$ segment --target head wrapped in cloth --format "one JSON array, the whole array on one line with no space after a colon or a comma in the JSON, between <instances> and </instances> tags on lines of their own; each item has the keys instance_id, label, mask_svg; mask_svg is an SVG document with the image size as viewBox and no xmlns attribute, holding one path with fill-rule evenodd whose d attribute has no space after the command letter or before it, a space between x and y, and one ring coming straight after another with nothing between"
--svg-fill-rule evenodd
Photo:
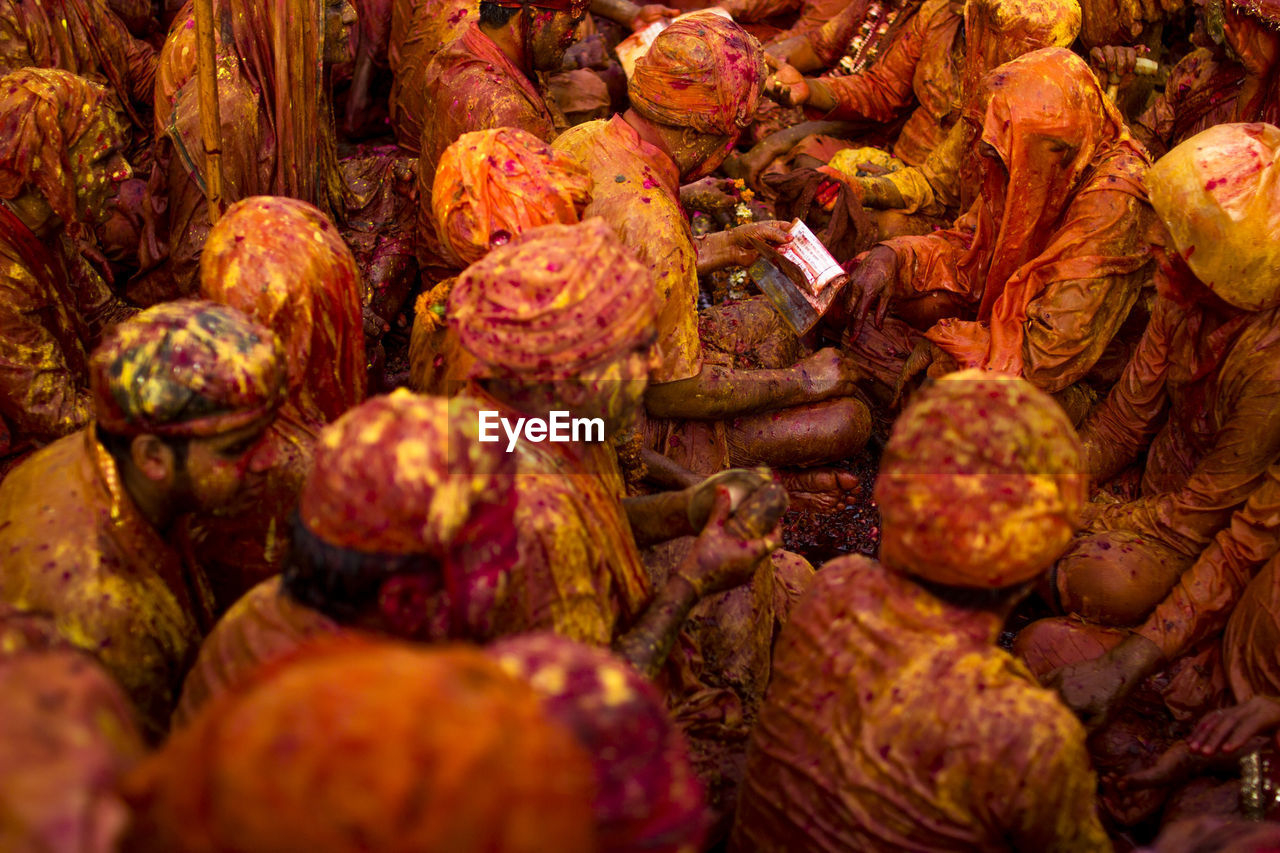
<instances>
[{"instance_id":1,"label":"head wrapped in cloth","mask_svg":"<svg viewBox=\"0 0 1280 853\"><path fill-rule=\"evenodd\" d=\"M1200 281L1223 300L1239 308L1255 311L1280 306L1280 247L1275 238L1280 229L1280 164L1276 157L1280 146L1280 129L1268 124L1220 124L1201 132L1172 149L1149 170L1146 181L1153 207L1168 229L1176 249Z\"/></svg>"},{"instance_id":2,"label":"head wrapped in cloth","mask_svg":"<svg viewBox=\"0 0 1280 853\"><path fill-rule=\"evenodd\" d=\"M575 377L585 368L610 361L642 343L652 332L655 316L653 288L648 271L634 260L608 226L597 217L576 225L551 225L529 231L510 244L495 249L460 275L450 297L449 313L464 348L476 358L478 375L490 377L516 377L536 381L553 381Z\"/></svg>"},{"instance_id":3,"label":"head wrapped in cloth","mask_svg":"<svg viewBox=\"0 0 1280 853\"><path fill-rule=\"evenodd\" d=\"M501 245L528 229L544 225L577 223L590 200L591 178L585 167L522 129L502 128L465 133L442 154L431 194L435 230L445 251L462 267L484 257L494 245Z\"/></svg>"},{"instance_id":4,"label":"head wrapped in cloth","mask_svg":"<svg viewBox=\"0 0 1280 853\"><path fill-rule=\"evenodd\" d=\"M362 312L362 285L354 257L329 219L309 203L289 198L264 196L247 198L231 206L212 229L200 260L201 296L237 308L275 332L284 347L290 396L304 414L328 422L363 399L367 382Z\"/></svg>"},{"instance_id":5,"label":"head wrapped in cloth","mask_svg":"<svg viewBox=\"0 0 1280 853\"><path fill-rule=\"evenodd\" d=\"M550 719L535 691L476 648L428 647L350 639L325 642L303 649L215 700L124 782L125 792L135 809L134 850L173 853L220 850L309 850L330 853L537 853L550 850L578 853L594 850L591 808L593 776L590 760L568 731Z\"/></svg>"},{"instance_id":6,"label":"head wrapped in cloth","mask_svg":"<svg viewBox=\"0 0 1280 853\"><path fill-rule=\"evenodd\" d=\"M705 807L702 787L690 764L687 744L671 721L659 692L630 666L604 650L551 634L534 634L500 640L485 649L505 670L529 682L541 696L550 714L569 729L595 761L597 785L594 806L599 849L622 853L690 853L702 849Z\"/></svg>"},{"instance_id":7,"label":"head wrapped in cloth","mask_svg":"<svg viewBox=\"0 0 1280 853\"><path fill-rule=\"evenodd\" d=\"M228 306L203 301L185 300L158 305L111 329L90 359L90 384L98 424L109 433L126 436L149 434L168 437L205 437L225 433L270 420L286 395L286 367L277 336Z\"/></svg>"},{"instance_id":8,"label":"head wrapped in cloth","mask_svg":"<svg viewBox=\"0 0 1280 853\"><path fill-rule=\"evenodd\" d=\"M1048 47L1069 47L1076 39L1082 26L1082 11L1078 0L968 0L965 6L965 39L966 47L963 76L963 94L970 99L977 94L982 77L999 66L1027 53Z\"/></svg>"},{"instance_id":9,"label":"head wrapped in cloth","mask_svg":"<svg viewBox=\"0 0 1280 853\"><path fill-rule=\"evenodd\" d=\"M758 41L734 22L718 15L709 13L689 16L677 21L658 35L648 52L636 62L628 88L632 107L645 118L663 125L692 128L707 135L735 136L753 121L766 75L763 51Z\"/></svg>"},{"instance_id":10,"label":"head wrapped in cloth","mask_svg":"<svg viewBox=\"0 0 1280 853\"><path fill-rule=\"evenodd\" d=\"M54 69L24 68L0 77L0 198L12 199L21 195L28 184L36 188L74 237L81 229L82 223L77 204L77 187L71 161L71 149L90 133L105 144L123 144L125 136L124 126L116 112L113 96L105 87L65 71Z\"/></svg>"},{"instance_id":11,"label":"head wrapped in cloth","mask_svg":"<svg viewBox=\"0 0 1280 853\"><path fill-rule=\"evenodd\" d=\"M1025 380L969 370L949 375L921 392L897 421L883 455L875 492L883 517L881 559L886 565L924 580L950 586L995 589L1031 580L1049 567L1068 545L1087 495L1087 478L1082 469L1082 451L1075 430L1058 404Z\"/></svg>"}]
</instances>

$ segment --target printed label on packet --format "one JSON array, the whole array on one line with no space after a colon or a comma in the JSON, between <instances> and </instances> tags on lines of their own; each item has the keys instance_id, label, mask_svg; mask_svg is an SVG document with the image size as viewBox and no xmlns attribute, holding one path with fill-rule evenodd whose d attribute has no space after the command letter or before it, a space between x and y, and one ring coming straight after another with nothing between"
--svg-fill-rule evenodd
<instances>
[{"instance_id":1,"label":"printed label on packet","mask_svg":"<svg viewBox=\"0 0 1280 853\"><path fill-rule=\"evenodd\" d=\"M810 293L815 296L819 296L829 283L843 273L843 269L818 238L806 225L802 220L796 219L789 230L792 239L778 249L780 255L798 266L804 274L809 286Z\"/></svg>"}]
</instances>

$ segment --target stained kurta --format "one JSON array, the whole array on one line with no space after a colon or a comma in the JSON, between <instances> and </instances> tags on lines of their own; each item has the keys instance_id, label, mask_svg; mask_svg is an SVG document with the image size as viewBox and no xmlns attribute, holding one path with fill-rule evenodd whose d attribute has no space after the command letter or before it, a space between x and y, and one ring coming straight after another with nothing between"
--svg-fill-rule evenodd
<instances>
[{"instance_id":1,"label":"stained kurta","mask_svg":"<svg viewBox=\"0 0 1280 853\"><path fill-rule=\"evenodd\" d=\"M1182 58L1170 72L1164 89L1131 124L1134 136L1145 145L1155 158L1162 156L1167 150L1211 125L1240 120L1236 116L1236 98L1245 74L1242 66L1209 49L1197 48Z\"/></svg>"},{"instance_id":2,"label":"stained kurta","mask_svg":"<svg viewBox=\"0 0 1280 853\"><path fill-rule=\"evenodd\" d=\"M1085 63L1064 49L1048 48L1022 56L987 78L993 91L981 123L981 137L999 156L984 158L983 191L972 209L951 228L925 236L895 238L885 243L897 255L896 293L902 297L933 291L949 291L971 300L975 321L941 320L926 335L964 367L984 367L1022 375L1044 390L1056 392L1086 376L1127 318L1150 271L1148 230L1155 218L1140 182L1149 160L1132 138ZM1072 156L1065 160L1051 146L1069 143Z\"/></svg>"},{"instance_id":3,"label":"stained kurta","mask_svg":"<svg viewBox=\"0 0 1280 853\"><path fill-rule=\"evenodd\" d=\"M0 656L0 796L0 848L15 853L74 850L83 853L108 853L115 850L130 817L115 787L119 779L145 751L133 717L133 709L117 684L90 658L73 650L40 650Z\"/></svg>"},{"instance_id":4,"label":"stained kurta","mask_svg":"<svg viewBox=\"0 0 1280 853\"><path fill-rule=\"evenodd\" d=\"M994 645L1001 623L993 614L953 608L907 578L866 559L851 556L825 566L783 630L776 646L772 682L749 746L747 773L730 847L739 851L960 850L1108 851L1111 846L1094 810L1095 777L1089 766L1082 726L1051 692L1038 687L1024 667Z\"/></svg>"},{"instance_id":5,"label":"stained kurta","mask_svg":"<svg viewBox=\"0 0 1280 853\"><path fill-rule=\"evenodd\" d=\"M671 382L696 376L702 368L702 353L698 335L697 294L697 253L687 219L678 201L679 173L675 164L657 148L641 140L637 132L618 115L609 120L594 121L573 127L555 140L553 147L577 158L590 170L593 180L592 200L583 217L601 216L641 263L650 269L658 299L657 331L660 366L650 373L651 383Z\"/></svg>"},{"instance_id":6,"label":"stained kurta","mask_svg":"<svg viewBox=\"0 0 1280 853\"><path fill-rule=\"evenodd\" d=\"M825 79L838 106L826 116L833 119L864 119L879 123L892 122L911 106L915 105L893 148L893 154L909 166L918 166L942 140L946 131L958 118L955 108L960 96L960 59L963 53L963 40L960 36L962 17L954 12L949 0L929 0L904 26L885 54L870 68L857 74Z\"/></svg>"},{"instance_id":7,"label":"stained kurta","mask_svg":"<svg viewBox=\"0 0 1280 853\"><path fill-rule=\"evenodd\" d=\"M544 141L551 141L556 133L555 121L540 91L476 25L470 25L463 34L433 56L424 71L421 87L416 90L419 101L411 101L409 92L405 92L398 102L402 115L400 136L407 134L411 115L421 115L420 160L419 173L423 176L419 204L431 210L430 185L444 150L464 133L499 127L517 127ZM420 260L430 262L440 257L434 235L427 234L419 253Z\"/></svg>"},{"instance_id":8,"label":"stained kurta","mask_svg":"<svg viewBox=\"0 0 1280 853\"><path fill-rule=\"evenodd\" d=\"M450 0L444 3L425 3L414 0L393 0L388 60L393 76L388 104L390 120L398 144L407 151L417 151L420 144L423 124L422 103L426 71L432 56L443 47L448 45L478 19L478 2L474 0Z\"/></svg>"},{"instance_id":9,"label":"stained kurta","mask_svg":"<svg viewBox=\"0 0 1280 853\"><path fill-rule=\"evenodd\" d=\"M0 74L24 67L59 68L105 84L114 89L139 130L150 134L149 120L154 93L157 58L155 49L148 43L134 37L105 0L0 0Z\"/></svg>"},{"instance_id":10,"label":"stained kurta","mask_svg":"<svg viewBox=\"0 0 1280 853\"><path fill-rule=\"evenodd\" d=\"M0 570L0 598L22 609L52 614L61 637L98 658L132 698L148 736L156 737L165 730L184 675L211 620L211 597L204 577L183 566L177 551L150 526L123 489L115 463L87 429L66 437L31 456L0 483L0 553L6 554Z\"/></svg>"}]
</instances>

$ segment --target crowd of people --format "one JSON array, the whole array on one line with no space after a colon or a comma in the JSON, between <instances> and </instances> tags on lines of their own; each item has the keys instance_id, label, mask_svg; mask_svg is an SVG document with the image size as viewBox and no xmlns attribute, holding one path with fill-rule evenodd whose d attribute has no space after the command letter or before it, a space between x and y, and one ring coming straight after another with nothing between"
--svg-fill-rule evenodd
<instances>
[{"instance_id":1,"label":"crowd of people","mask_svg":"<svg viewBox=\"0 0 1280 853\"><path fill-rule=\"evenodd\" d=\"M838 851L1260 851L1280 848L1280 2L1273 0L725 0L311 0L0 0L0 851L16 853L834 853ZM796 527L819 526L855 506L877 516L875 553L807 551ZM793 260L814 234L838 272L817 280Z\"/></svg>"}]
</instances>

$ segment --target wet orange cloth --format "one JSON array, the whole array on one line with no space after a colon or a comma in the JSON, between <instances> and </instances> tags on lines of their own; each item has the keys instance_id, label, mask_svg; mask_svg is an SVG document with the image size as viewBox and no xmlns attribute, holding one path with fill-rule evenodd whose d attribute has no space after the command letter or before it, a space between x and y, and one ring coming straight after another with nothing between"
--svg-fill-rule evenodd
<instances>
[{"instance_id":1,"label":"wet orange cloth","mask_svg":"<svg viewBox=\"0 0 1280 853\"><path fill-rule=\"evenodd\" d=\"M409 151L417 150L422 136L423 116L420 111L425 75L431 57L443 47L448 45L478 20L478 0L451 0L439 3L424 3L417 0L393 0L388 59L393 77L388 103L390 120L398 145Z\"/></svg>"},{"instance_id":2,"label":"wet orange cloth","mask_svg":"<svg viewBox=\"0 0 1280 853\"><path fill-rule=\"evenodd\" d=\"M748 750L747 773L730 847L740 851L788 851L1011 849L1101 851L1112 847L1094 811L1096 780L1090 768L1081 725L1054 694L1037 686L1024 666L994 645L1002 623L995 614L955 607L935 597L904 576L862 557L846 557L825 565L781 632L775 651L771 684Z\"/></svg>"},{"instance_id":3,"label":"wet orange cloth","mask_svg":"<svg viewBox=\"0 0 1280 853\"><path fill-rule=\"evenodd\" d=\"M204 576L184 568L179 553L152 528L124 491L115 463L87 429L68 436L30 456L0 483L0 546L7 556L0 570L0 599L24 609L52 614L62 638L96 657L132 698L145 732L154 739L165 731L184 674L212 620L212 599Z\"/></svg>"},{"instance_id":4,"label":"wet orange cloth","mask_svg":"<svg viewBox=\"0 0 1280 853\"><path fill-rule=\"evenodd\" d=\"M143 135L151 132L149 120L154 93L157 58L155 49L145 41L134 37L106 0L0 0L0 74L26 67L59 68L107 85L113 90Z\"/></svg>"},{"instance_id":5,"label":"wet orange cloth","mask_svg":"<svg viewBox=\"0 0 1280 853\"><path fill-rule=\"evenodd\" d=\"M280 197L255 197L233 204L212 231L201 260L201 296L237 308L277 334L284 349L289 396L252 461L250 479L236 507L195 520L191 531L193 556L203 566L213 583L220 610L224 609L255 584L279 571L288 543L288 520L311 465L311 453L317 430L363 399L366 386L365 348L361 308L362 288L355 260L330 220L308 203Z\"/></svg>"},{"instance_id":6,"label":"wet orange cloth","mask_svg":"<svg viewBox=\"0 0 1280 853\"><path fill-rule=\"evenodd\" d=\"M420 211L419 229L432 228L445 251L445 259L462 268L479 260L496 244L500 245L531 228L549 224L571 224L580 220L583 208L590 202L592 181L585 168L575 160L520 128L505 127L471 132L460 137L441 155L430 195L432 208ZM429 219L423 222L423 212L429 212Z\"/></svg>"},{"instance_id":7,"label":"wet orange cloth","mask_svg":"<svg viewBox=\"0 0 1280 853\"><path fill-rule=\"evenodd\" d=\"M306 650L210 705L124 783L136 816L132 850L183 853L218 849L295 850L336 853L376 850L388 853L532 853L549 849L578 853L594 850L591 805L594 783L591 761L570 733L550 719L537 694L475 648L422 649L400 644L345 640Z\"/></svg>"},{"instance_id":8,"label":"wet orange cloth","mask_svg":"<svg viewBox=\"0 0 1280 853\"><path fill-rule=\"evenodd\" d=\"M592 200L583 215L603 218L640 263L650 271L658 304L657 328L660 363L650 377L655 384L695 377L702 369L702 351L698 336L697 293L697 253L687 218L679 203L679 171L667 155L645 141L618 115L607 121L601 120L575 126L557 138L552 146L574 157L585 165L593 178Z\"/></svg>"},{"instance_id":9,"label":"wet orange cloth","mask_svg":"<svg viewBox=\"0 0 1280 853\"><path fill-rule=\"evenodd\" d=\"M423 209L432 209L431 194L421 190L429 187L445 149L464 133L496 127L519 128L544 141L551 142L557 131L555 120L545 101L543 92L473 23L459 37L432 56L424 72L421 87L415 91L416 101L411 107L407 91L399 102L407 128L407 115L421 115L421 136L416 151L420 158L419 174L423 175L419 201ZM439 258L439 250L432 233L420 249L419 257L425 263ZM405 137L408 131L402 130L400 136Z\"/></svg>"},{"instance_id":10,"label":"wet orange cloth","mask_svg":"<svg viewBox=\"0 0 1280 853\"><path fill-rule=\"evenodd\" d=\"M941 289L971 299L977 320L946 319L934 326L926 335L961 364L1024 376L1043 389L1055 392L1079 380L1092 368L1126 318L1150 270L1146 236L1152 217L1140 180L1149 163L1085 62L1063 48L1044 48L1002 66L986 78L986 95L970 102L963 119L982 129L980 137L1000 158L982 156L983 190L974 207L951 228L927 236L895 238L885 243L898 257L896 293L905 296Z\"/></svg>"},{"instance_id":11,"label":"wet orange cloth","mask_svg":"<svg viewBox=\"0 0 1280 853\"><path fill-rule=\"evenodd\" d=\"M881 560L931 582L963 587L996 588L1032 580L1046 570L1069 544L1087 495L1088 483L1082 468L1082 450L1072 424L1054 400L1025 381L989 376L978 370L948 375L917 395L896 422L882 458L874 492L882 514Z\"/></svg>"},{"instance_id":12,"label":"wet orange cloth","mask_svg":"<svg viewBox=\"0 0 1280 853\"><path fill-rule=\"evenodd\" d=\"M598 849L612 853L695 853L701 849L705 819L703 791L690 766L687 743L671 722L658 691L626 663L605 650L583 645L552 634L535 634L501 640L485 649L505 670L529 683L541 695L550 715L570 730L595 761L597 786L594 804Z\"/></svg>"},{"instance_id":13,"label":"wet orange cloth","mask_svg":"<svg viewBox=\"0 0 1280 853\"><path fill-rule=\"evenodd\" d=\"M472 375L514 376L533 381L563 380L579 375L582 370L611 361L647 341L654 318L649 271L635 261L604 220L594 217L576 225L549 225L531 230L467 268L453 287L448 310L463 346L477 361Z\"/></svg>"},{"instance_id":14,"label":"wet orange cloth","mask_svg":"<svg viewBox=\"0 0 1280 853\"><path fill-rule=\"evenodd\" d=\"M130 816L115 787L120 777L143 755L144 746L127 699L107 674L83 653L70 650L25 650L0 655L0 846L11 853L72 850L84 853L110 853L116 849Z\"/></svg>"},{"instance_id":15,"label":"wet orange cloth","mask_svg":"<svg viewBox=\"0 0 1280 853\"><path fill-rule=\"evenodd\" d=\"M882 57L862 73L824 79L838 105L826 116L833 119L864 119L880 123L891 122L908 108L914 106L892 149L894 155L910 166L919 166L940 141L958 116L956 108L960 95L960 56L964 44L961 32L962 17L956 14L948 0L928 0L906 24Z\"/></svg>"},{"instance_id":16,"label":"wet orange cloth","mask_svg":"<svg viewBox=\"0 0 1280 853\"><path fill-rule=\"evenodd\" d=\"M649 120L668 126L689 127L706 134L736 136L751 123L754 118L766 75L762 51L758 42L737 24L718 15L695 15L676 22L660 33L647 53L637 60L628 85L628 92L633 109Z\"/></svg>"},{"instance_id":17,"label":"wet orange cloth","mask_svg":"<svg viewBox=\"0 0 1280 853\"><path fill-rule=\"evenodd\" d=\"M1280 560L1272 558L1246 587L1228 621L1222 642L1222 652L1229 683L1237 702L1244 702L1256 695L1275 696L1280 695L1280 635Z\"/></svg>"}]
</instances>

